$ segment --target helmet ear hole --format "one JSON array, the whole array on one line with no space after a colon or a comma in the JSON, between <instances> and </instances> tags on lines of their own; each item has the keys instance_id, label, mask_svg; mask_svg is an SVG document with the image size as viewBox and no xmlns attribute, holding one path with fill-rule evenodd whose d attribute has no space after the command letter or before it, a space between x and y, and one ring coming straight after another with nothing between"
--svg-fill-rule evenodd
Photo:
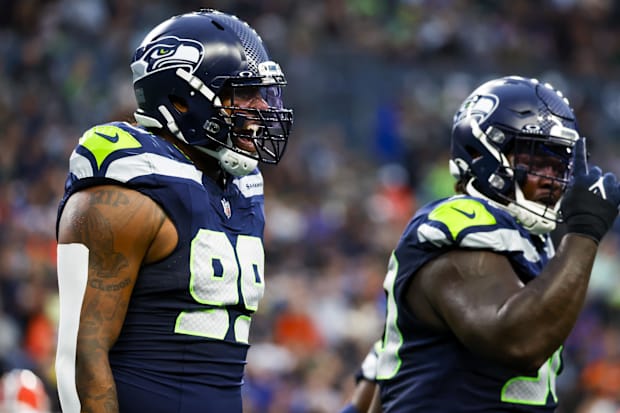
<instances>
[{"instance_id":1,"label":"helmet ear hole","mask_svg":"<svg viewBox=\"0 0 620 413\"><path fill-rule=\"evenodd\" d=\"M169 95L168 97L174 108L180 113L185 113L189 110L189 106L184 98L177 96L173 95Z\"/></svg>"},{"instance_id":2,"label":"helmet ear hole","mask_svg":"<svg viewBox=\"0 0 620 413\"><path fill-rule=\"evenodd\" d=\"M233 98L233 87L228 83L230 82L226 82L221 88L218 94L218 96L222 102L225 101L231 102Z\"/></svg>"},{"instance_id":3,"label":"helmet ear hole","mask_svg":"<svg viewBox=\"0 0 620 413\"><path fill-rule=\"evenodd\" d=\"M473 160L477 159L481 157L481 153L478 150L471 146L467 145L465 148L466 151L471 158Z\"/></svg>"}]
</instances>

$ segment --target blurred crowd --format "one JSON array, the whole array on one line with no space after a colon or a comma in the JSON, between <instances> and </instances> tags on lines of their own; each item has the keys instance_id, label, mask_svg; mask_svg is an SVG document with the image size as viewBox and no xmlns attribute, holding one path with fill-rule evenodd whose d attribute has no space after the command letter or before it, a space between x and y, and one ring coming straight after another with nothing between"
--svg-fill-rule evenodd
<instances>
[{"instance_id":1,"label":"blurred crowd","mask_svg":"<svg viewBox=\"0 0 620 413\"><path fill-rule=\"evenodd\" d=\"M128 62L145 32L169 16L210 6L237 15L255 27L287 75L286 104L296 111L294 130L284 161L276 167L263 167L266 183L266 295L254 320L244 396L247 413L330 413L343 406L354 385L353 375L368 349L381 333L384 302L382 284L389 254L414 209L431 199L453 193L447 166L451 118L459 103L475 86L494 76L514 74L540 78L563 91L578 114L582 134L587 136L592 159L606 169L620 172L620 3L610 0L474 1L456 0L175 0L0 0L0 255L0 369L28 368L44 381L53 407L57 406L53 371L58 307L55 255L55 221L71 151L83 131L95 123L130 119L135 105ZM586 307L564 349L565 368L558 384L562 402L559 413L616 413L620 407L620 233L618 227L604 241L596 262Z\"/></svg>"}]
</instances>

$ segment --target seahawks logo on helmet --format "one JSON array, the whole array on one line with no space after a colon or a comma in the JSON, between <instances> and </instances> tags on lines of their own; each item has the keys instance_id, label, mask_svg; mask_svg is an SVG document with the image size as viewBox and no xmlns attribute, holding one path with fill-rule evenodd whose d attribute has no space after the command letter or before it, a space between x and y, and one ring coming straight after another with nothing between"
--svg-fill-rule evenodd
<instances>
[{"instance_id":1,"label":"seahawks logo on helmet","mask_svg":"<svg viewBox=\"0 0 620 413\"><path fill-rule=\"evenodd\" d=\"M154 72L166 69L177 68L185 68L192 74L200 64L204 54L204 50L203 46L200 42L190 39L184 39L173 36L169 36L157 40L157 41L147 45L143 48L141 56L131 65L133 73L133 82Z\"/></svg>"},{"instance_id":2,"label":"seahawks logo on helmet","mask_svg":"<svg viewBox=\"0 0 620 413\"><path fill-rule=\"evenodd\" d=\"M454 118L455 123L467 118L473 117L479 124L484 122L495 110L497 107L500 99L494 95L488 94L486 95L474 95L464 101Z\"/></svg>"}]
</instances>

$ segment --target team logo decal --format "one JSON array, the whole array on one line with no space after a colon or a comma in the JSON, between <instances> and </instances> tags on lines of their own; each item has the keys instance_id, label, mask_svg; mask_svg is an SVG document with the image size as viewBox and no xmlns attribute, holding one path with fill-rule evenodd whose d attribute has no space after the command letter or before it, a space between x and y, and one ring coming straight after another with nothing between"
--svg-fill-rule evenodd
<instances>
[{"instance_id":1,"label":"team logo decal","mask_svg":"<svg viewBox=\"0 0 620 413\"><path fill-rule=\"evenodd\" d=\"M474 95L465 101L455 116L455 123L465 118L473 118L480 124L484 122L497 108L499 101L498 97L491 94L485 95Z\"/></svg>"},{"instance_id":2,"label":"team logo decal","mask_svg":"<svg viewBox=\"0 0 620 413\"><path fill-rule=\"evenodd\" d=\"M223 210L227 218L230 218L232 214L232 212L230 204L225 198L222 198L221 201L223 208Z\"/></svg>"},{"instance_id":3,"label":"team logo decal","mask_svg":"<svg viewBox=\"0 0 620 413\"><path fill-rule=\"evenodd\" d=\"M159 39L145 46L144 45L142 56L131 65L134 72L134 81L138 78L160 70L174 68L184 68L192 74L200 64L204 54L204 49L201 43L191 39L182 39L174 36L170 36Z\"/></svg>"}]
</instances>

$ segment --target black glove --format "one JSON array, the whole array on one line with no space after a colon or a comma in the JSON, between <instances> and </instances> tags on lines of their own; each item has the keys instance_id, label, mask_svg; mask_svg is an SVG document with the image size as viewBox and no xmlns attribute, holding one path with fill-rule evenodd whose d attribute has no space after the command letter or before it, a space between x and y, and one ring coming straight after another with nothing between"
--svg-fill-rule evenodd
<instances>
[{"instance_id":1,"label":"black glove","mask_svg":"<svg viewBox=\"0 0 620 413\"><path fill-rule=\"evenodd\" d=\"M573 171L568 187L563 197L560 208L563 219L567 226L567 232L581 234L589 237L598 243L613 224L618 212L618 207L620 203L620 188L616 176L612 173L603 174L600 168L595 166L588 170L586 158L585 138L580 138L575 144L573 151Z\"/></svg>"}]
</instances>

